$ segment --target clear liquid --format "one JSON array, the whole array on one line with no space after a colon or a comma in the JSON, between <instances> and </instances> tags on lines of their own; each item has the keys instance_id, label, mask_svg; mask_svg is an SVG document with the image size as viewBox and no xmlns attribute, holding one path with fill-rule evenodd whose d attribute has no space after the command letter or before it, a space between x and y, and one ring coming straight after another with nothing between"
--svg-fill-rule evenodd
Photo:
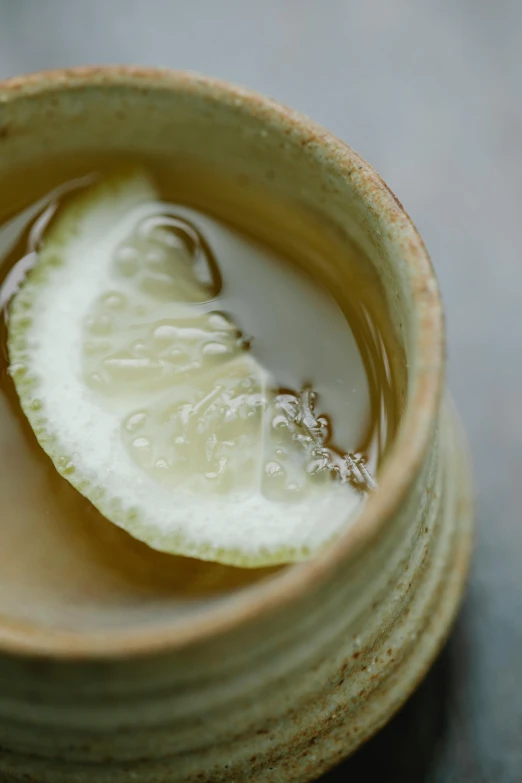
<instances>
[{"instance_id":1,"label":"clear liquid","mask_svg":"<svg viewBox=\"0 0 522 783\"><path fill-rule=\"evenodd\" d=\"M148 160L166 201L185 204L179 217L190 222L204 239L213 260L213 274L220 276L219 293L211 305L226 314L249 340L251 353L270 371L280 390L297 392L307 387L317 392L318 412L328 415L329 443L336 451L363 455L371 472L375 474L396 430L398 402L393 390L393 368L379 329L379 305L361 265L331 231L296 206L275 204L269 195L227 180L208 181L200 169ZM135 540L103 518L67 481L59 476L51 462L39 446L21 410L9 373L6 345L7 323L3 318L0 328L0 497L3 522L0 532L0 614L6 622L29 620L72 628L125 626L131 623L152 623L165 613L195 611L235 590L267 577L274 569L245 570L162 554ZM67 202L69 189L84 186L93 173L107 168L105 159L85 159L43 162L24 172L14 172L0 184L0 282L3 304L35 260L34 251L49 219ZM337 300L305 271L320 253L361 270L353 273L354 287ZM61 196L48 195L58 186L64 186ZM270 215L286 216L280 226Z\"/></svg>"}]
</instances>

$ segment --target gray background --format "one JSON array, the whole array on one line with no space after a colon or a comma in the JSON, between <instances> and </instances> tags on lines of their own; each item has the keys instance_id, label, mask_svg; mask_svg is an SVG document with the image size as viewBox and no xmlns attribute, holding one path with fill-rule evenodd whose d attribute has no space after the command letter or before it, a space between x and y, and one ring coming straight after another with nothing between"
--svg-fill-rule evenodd
<instances>
[{"instance_id":1,"label":"gray background","mask_svg":"<svg viewBox=\"0 0 522 783\"><path fill-rule=\"evenodd\" d=\"M449 380L469 434L475 461L478 501L478 544L467 598L450 642L420 690L385 730L323 782L375 780L421 783L516 783L522 780L522 535L518 503L522 480L522 370L520 364L522 325L522 267L519 238L522 198L522 1L448 0L428 2L409 0L222 0L142 0L0 0L0 78L43 68L96 63L152 64L197 70L239 82L302 110L343 138L375 167L404 203L424 237L441 282L448 319L449 345Z\"/></svg>"}]
</instances>

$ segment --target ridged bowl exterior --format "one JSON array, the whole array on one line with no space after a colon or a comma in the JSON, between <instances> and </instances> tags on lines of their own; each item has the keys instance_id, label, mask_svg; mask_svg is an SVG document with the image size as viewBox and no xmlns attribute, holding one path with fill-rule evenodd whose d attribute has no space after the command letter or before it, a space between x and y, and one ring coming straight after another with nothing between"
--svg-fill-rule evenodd
<instances>
[{"instance_id":1,"label":"ridged bowl exterior","mask_svg":"<svg viewBox=\"0 0 522 783\"><path fill-rule=\"evenodd\" d=\"M405 422L379 488L357 526L316 559L252 589L195 624L149 632L79 634L0 626L0 780L45 783L186 783L281 783L310 781L358 747L387 721L421 680L444 641L461 597L469 560L472 512L466 447L452 404L443 392L443 333L438 292L425 251L403 208L373 171L351 150L305 118L245 90L190 74L111 67L39 74L0 84L0 177L3 165L31 160L46 150L97 148L110 145L164 152L175 142L181 149L202 148L219 159L230 156L259 176L276 165L281 174L280 190L312 202L336 221L344 219L373 260L385 287L395 289L393 318L403 344L410 375L405 406Z\"/></svg>"}]
</instances>

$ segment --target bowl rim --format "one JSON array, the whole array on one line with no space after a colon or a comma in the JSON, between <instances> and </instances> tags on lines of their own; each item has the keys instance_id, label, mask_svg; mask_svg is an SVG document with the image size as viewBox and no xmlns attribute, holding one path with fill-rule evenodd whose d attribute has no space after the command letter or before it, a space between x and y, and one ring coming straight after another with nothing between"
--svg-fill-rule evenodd
<instances>
[{"instance_id":1,"label":"bowl rim","mask_svg":"<svg viewBox=\"0 0 522 783\"><path fill-rule=\"evenodd\" d=\"M0 626L0 652L63 659L97 659L146 655L183 649L270 613L303 597L322 583L362 547L371 544L401 505L413 480L420 470L434 431L444 383L444 322L438 286L428 254L412 221L397 198L376 172L345 143L307 117L270 98L229 82L187 71L135 66L90 66L38 72L0 81L0 106L36 95L116 86L190 94L209 101L229 104L272 127L276 126L292 136L292 143L312 146L318 165L332 164L340 174L345 173L358 197L372 209L378 221L401 253L412 292L413 316L416 326L412 348L414 360L408 367L413 390L405 409L398 433L380 477L379 487L350 527L314 558L286 569L189 618L136 629L73 632L59 629L46 629L32 622L3 622Z\"/></svg>"}]
</instances>

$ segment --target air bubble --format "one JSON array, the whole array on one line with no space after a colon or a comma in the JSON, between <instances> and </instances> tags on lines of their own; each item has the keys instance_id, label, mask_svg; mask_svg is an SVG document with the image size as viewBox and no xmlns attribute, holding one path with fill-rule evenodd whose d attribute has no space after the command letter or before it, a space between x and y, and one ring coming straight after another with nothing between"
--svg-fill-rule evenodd
<instances>
[{"instance_id":1,"label":"air bubble","mask_svg":"<svg viewBox=\"0 0 522 783\"><path fill-rule=\"evenodd\" d=\"M185 243L182 238L172 231L166 230L168 229L164 227L157 226L150 231L149 236L150 239L171 250L186 250Z\"/></svg>"},{"instance_id":2,"label":"air bubble","mask_svg":"<svg viewBox=\"0 0 522 783\"><path fill-rule=\"evenodd\" d=\"M137 259L138 253L137 248L133 245L128 244L124 244L119 247L116 252L116 256L117 260L122 261L126 260Z\"/></svg>"},{"instance_id":3,"label":"air bubble","mask_svg":"<svg viewBox=\"0 0 522 783\"><path fill-rule=\"evenodd\" d=\"M227 406L224 411L224 419L225 423L229 423L233 421L237 418L237 411L233 408Z\"/></svg>"},{"instance_id":4,"label":"air bubble","mask_svg":"<svg viewBox=\"0 0 522 783\"><path fill-rule=\"evenodd\" d=\"M117 292L109 292L103 296L102 301L103 305L108 308L112 310L121 310L125 308L126 302L124 295L116 291Z\"/></svg>"},{"instance_id":5,"label":"air bubble","mask_svg":"<svg viewBox=\"0 0 522 783\"><path fill-rule=\"evenodd\" d=\"M149 448L150 446L150 442L148 438L144 437L137 437L133 442L133 447L137 449L142 449Z\"/></svg>"},{"instance_id":6,"label":"air bubble","mask_svg":"<svg viewBox=\"0 0 522 783\"><path fill-rule=\"evenodd\" d=\"M112 357L104 360L103 364L106 369L114 375L118 375L119 377L131 379L140 375L145 375L153 373L155 377L163 370L163 363L146 357Z\"/></svg>"},{"instance_id":7,"label":"air bubble","mask_svg":"<svg viewBox=\"0 0 522 783\"><path fill-rule=\"evenodd\" d=\"M105 381L100 374L96 372L89 373L88 379L91 385L98 388L99 391L105 391L107 386Z\"/></svg>"},{"instance_id":8,"label":"air bubble","mask_svg":"<svg viewBox=\"0 0 522 783\"><path fill-rule=\"evenodd\" d=\"M223 315L219 313L210 313L208 317L208 322L211 328L217 331L235 331L235 326Z\"/></svg>"},{"instance_id":9,"label":"air bubble","mask_svg":"<svg viewBox=\"0 0 522 783\"><path fill-rule=\"evenodd\" d=\"M220 477L224 472L226 468L228 460L224 457L221 457L218 462L218 468L214 471L205 472L205 476L207 479L214 480Z\"/></svg>"},{"instance_id":10,"label":"air bubble","mask_svg":"<svg viewBox=\"0 0 522 783\"><path fill-rule=\"evenodd\" d=\"M137 357L142 358L143 354L147 354L147 345L142 341L137 340L132 345L132 351Z\"/></svg>"},{"instance_id":11,"label":"air bubble","mask_svg":"<svg viewBox=\"0 0 522 783\"><path fill-rule=\"evenodd\" d=\"M270 461L265 464L264 471L266 476L272 478L285 478L285 471L283 467L279 463L275 461Z\"/></svg>"},{"instance_id":12,"label":"air bubble","mask_svg":"<svg viewBox=\"0 0 522 783\"><path fill-rule=\"evenodd\" d=\"M152 248L147 251L145 258L147 265L154 268L157 264L158 265L164 264L167 259L166 252L159 247L155 248Z\"/></svg>"},{"instance_id":13,"label":"air bubble","mask_svg":"<svg viewBox=\"0 0 522 783\"><path fill-rule=\"evenodd\" d=\"M306 469L309 475L316 475L325 470L329 470L331 466L328 456L321 456L309 462Z\"/></svg>"},{"instance_id":14,"label":"air bubble","mask_svg":"<svg viewBox=\"0 0 522 783\"><path fill-rule=\"evenodd\" d=\"M230 352L229 348L225 344L216 342L207 342L203 347L203 354L209 356L217 356L226 354Z\"/></svg>"},{"instance_id":15,"label":"air bubble","mask_svg":"<svg viewBox=\"0 0 522 783\"><path fill-rule=\"evenodd\" d=\"M179 328L168 324L163 324L153 329L153 335L154 339L158 340L167 341L172 341L179 338Z\"/></svg>"},{"instance_id":16,"label":"air bubble","mask_svg":"<svg viewBox=\"0 0 522 783\"><path fill-rule=\"evenodd\" d=\"M289 426L289 422L284 414L277 414L272 420L272 427L275 429L287 429Z\"/></svg>"},{"instance_id":17,"label":"air bubble","mask_svg":"<svg viewBox=\"0 0 522 783\"><path fill-rule=\"evenodd\" d=\"M127 419L124 426L127 431L133 432L140 428L147 420L147 415L145 411L141 411L130 415Z\"/></svg>"},{"instance_id":18,"label":"air bubble","mask_svg":"<svg viewBox=\"0 0 522 783\"><path fill-rule=\"evenodd\" d=\"M150 467L152 452L151 444L150 440L146 437L141 436L134 439L131 444L131 453L138 464L147 469Z\"/></svg>"}]
</instances>

